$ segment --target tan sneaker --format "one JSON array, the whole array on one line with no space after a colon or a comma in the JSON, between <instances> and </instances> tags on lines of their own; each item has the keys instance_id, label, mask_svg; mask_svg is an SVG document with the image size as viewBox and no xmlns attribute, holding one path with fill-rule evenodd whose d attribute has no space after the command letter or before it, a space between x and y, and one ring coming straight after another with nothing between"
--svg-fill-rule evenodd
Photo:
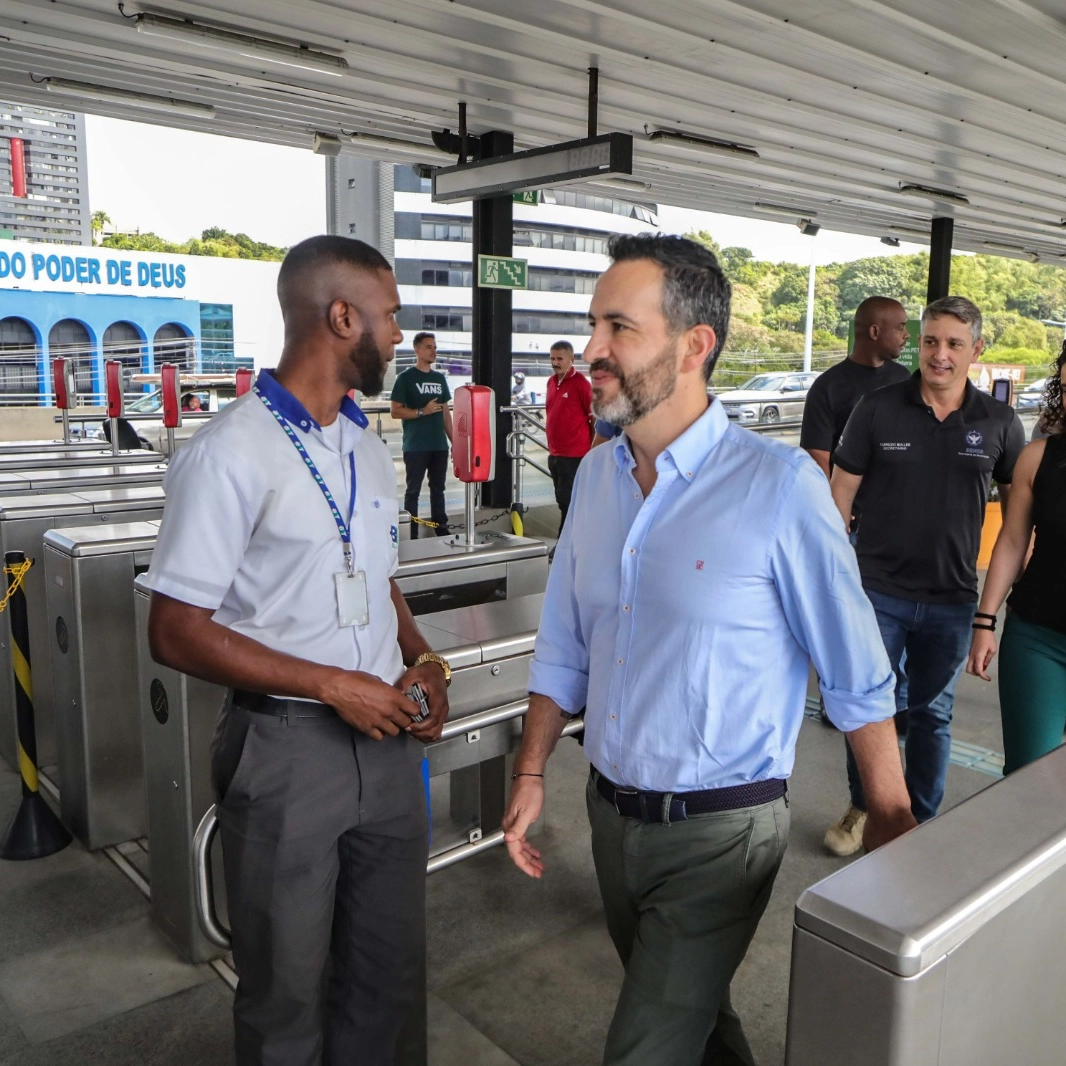
<instances>
[{"instance_id":1,"label":"tan sneaker","mask_svg":"<svg viewBox=\"0 0 1066 1066\"><path fill-rule=\"evenodd\" d=\"M824 840L825 847L834 854L841 857L853 855L861 849L863 832L867 817L867 813L853 806L849 806L848 810L838 823L834 824L826 833Z\"/></svg>"}]
</instances>

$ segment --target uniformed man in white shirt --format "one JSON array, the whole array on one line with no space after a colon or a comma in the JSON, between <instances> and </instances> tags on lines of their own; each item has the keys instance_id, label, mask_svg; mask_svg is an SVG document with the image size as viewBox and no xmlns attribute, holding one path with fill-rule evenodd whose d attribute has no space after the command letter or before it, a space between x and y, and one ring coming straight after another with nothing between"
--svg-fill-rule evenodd
<instances>
[{"instance_id":1,"label":"uniformed man in white shirt","mask_svg":"<svg viewBox=\"0 0 1066 1066\"><path fill-rule=\"evenodd\" d=\"M211 420L177 455L166 480L167 504L148 579L153 591L149 634L154 657L171 667L229 688L212 751L238 987L234 1007L238 1066L384 1065L394 1063L398 1032L417 992L424 944L427 819L418 743L438 739L447 711L448 663L430 652L392 578L398 559L398 507L392 458L348 393L378 394L401 333L396 323L399 300L394 276L384 256L360 241L323 235L291 248L279 271L278 292L286 328L278 370L261 372L254 389ZM429 715L418 723L419 706L404 694L417 683L428 696ZM327 957L333 961L323 1010L321 999Z\"/></svg>"}]
</instances>

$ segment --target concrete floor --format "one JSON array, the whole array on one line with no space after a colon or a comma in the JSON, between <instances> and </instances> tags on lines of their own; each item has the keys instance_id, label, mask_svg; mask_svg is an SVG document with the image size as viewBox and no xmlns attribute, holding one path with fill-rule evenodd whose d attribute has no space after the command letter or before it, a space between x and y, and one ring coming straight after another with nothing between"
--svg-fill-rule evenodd
<instances>
[{"instance_id":1,"label":"concrete floor","mask_svg":"<svg viewBox=\"0 0 1066 1066\"><path fill-rule=\"evenodd\" d=\"M539 841L548 867L543 881L534 882L517 873L499 848L434 875L429 882L430 1066L590 1066L597 1063L622 974L603 924L589 850L583 796L587 767L579 744L566 738L552 761L548 782L550 802ZM27 863L0 863L0 1066L223 1066L232 1062L228 988L210 967L186 965L150 926L146 900L108 858L73 845L57 855ZM793 904L803 889L848 862L823 854L820 837L846 806L841 736L810 718L802 728L792 789L792 838L771 904L735 983L734 996L760 1066L775 1066L783 1062ZM967 677L960 683L956 735L962 742L1000 750L995 688ZM946 807L994 782L991 775L952 765ZM0 775L0 825L14 812L19 793L17 777L5 768Z\"/></svg>"}]
</instances>

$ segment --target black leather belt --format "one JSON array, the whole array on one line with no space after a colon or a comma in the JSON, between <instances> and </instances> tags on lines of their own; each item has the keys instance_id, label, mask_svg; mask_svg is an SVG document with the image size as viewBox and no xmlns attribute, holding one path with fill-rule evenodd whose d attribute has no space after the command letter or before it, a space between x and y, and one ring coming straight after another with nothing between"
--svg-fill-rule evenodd
<instances>
[{"instance_id":1,"label":"black leather belt","mask_svg":"<svg viewBox=\"0 0 1066 1066\"><path fill-rule=\"evenodd\" d=\"M787 782L782 779L774 779L718 789L675 793L632 790L617 786L593 768L597 790L623 816L634 818L646 823L656 823L682 821L695 814L720 812L761 805L778 799L787 794Z\"/></svg>"},{"instance_id":2,"label":"black leather belt","mask_svg":"<svg viewBox=\"0 0 1066 1066\"><path fill-rule=\"evenodd\" d=\"M249 711L280 717L309 718L332 718L337 716L335 709L331 706L316 702L280 698L244 690L233 690L233 704Z\"/></svg>"}]
</instances>

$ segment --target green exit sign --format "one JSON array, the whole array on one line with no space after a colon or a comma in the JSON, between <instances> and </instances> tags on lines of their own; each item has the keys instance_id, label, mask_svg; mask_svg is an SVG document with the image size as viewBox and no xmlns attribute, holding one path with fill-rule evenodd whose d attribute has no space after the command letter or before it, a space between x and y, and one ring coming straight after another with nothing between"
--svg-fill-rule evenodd
<instances>
[{"instance_id":1,"label":"green exit sign","mask_svg":"<svg viewBox=\"0 0 1066 1066\"><path fill-rule=\"evenodd\" d=\"M506 257L478 255L478 287L510 289L528 289L528 264L526 260Z\"/></svg>"},{"instance_id":2,"label":"green exit sign","mask_svg":"<svg viewBox=\"0 0 1066 1066\"><path fill-rule=\"evenodd\" d=\"M537 206L540 201L540 195L539 190L525 190L525 191L513 193L513 201L519 204Z\"/></svg>"}]
</instances>

